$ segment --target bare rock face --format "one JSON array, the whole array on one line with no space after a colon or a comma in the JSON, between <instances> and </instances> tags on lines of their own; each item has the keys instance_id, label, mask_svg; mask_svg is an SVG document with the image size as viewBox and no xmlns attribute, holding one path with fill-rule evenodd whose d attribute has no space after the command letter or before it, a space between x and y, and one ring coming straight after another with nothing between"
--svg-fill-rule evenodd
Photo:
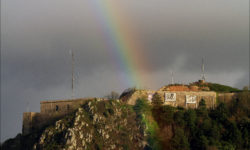
<instances>
[{"instance_id":1,"label":"bare rock face","mask_svg":"<svg viewBox=\"0 0 250 150\"><path fill-rule=\"evenodd\" d=\"M123 104L115 100L110 101L91 101L87 102L75 112L71 115L66 116L64 119L58 121L53 125L45 129L41 135L38 142L33 146L33 150L48 149L78 150L91 149L122 149L142 149L146 146L145 139L144 130L140 128L136 120L136 116L134 112L127 105Z\"/></svg>"}]
</instances>

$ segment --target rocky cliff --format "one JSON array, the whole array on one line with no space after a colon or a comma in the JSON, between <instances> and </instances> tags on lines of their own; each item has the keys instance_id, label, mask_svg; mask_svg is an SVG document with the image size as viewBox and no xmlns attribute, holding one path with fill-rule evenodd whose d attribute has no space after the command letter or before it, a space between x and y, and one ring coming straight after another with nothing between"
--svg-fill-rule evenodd
<instances>
[{"instance_id":1,"label":"rocky cliff","mask_svg":"<svg viewBox=\"0 0 250 150\"><path fill-rule=\"evenodd\" d=\"M75 112L69 115L62 119L57 121L52 125L48 127L44 130L40 136L38 141L34 144L33 149L63 149L67 150L96 149L142 149L146 146L144 129L140 126L136 120L136 115L129 106L122 104L118 101L112 100L114 101L88 101L83 105Z\"/></svg>"},{"instance_id":2,"label":"rocky cliff","mask_svg":"<svg viewBox=\"0 0 250 150\"><path fill-rule=\"evenodd\" d=\"M121 103L117 100L107 100L105 101L92 100L88 101L71 114L66 116L62 119L55 122L49 126L38 132L27 136L16 139L9 140L2 148L5 149L22 149L45 150L51 150L60 149L67 150L104 149L104 150L108 149L112 150L113 149L117 150L122 149L143 149L147 145L146 138L146 133L144 128L136 118L136 113L132 109L132 107L125 104ZM14 147L13 144L17 144Z\"/></svg>"}]
</instances>

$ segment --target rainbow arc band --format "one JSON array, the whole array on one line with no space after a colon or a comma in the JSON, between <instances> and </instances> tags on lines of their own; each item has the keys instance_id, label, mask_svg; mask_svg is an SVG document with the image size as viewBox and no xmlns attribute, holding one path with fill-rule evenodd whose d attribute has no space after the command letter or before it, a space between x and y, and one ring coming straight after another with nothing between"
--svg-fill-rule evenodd
<instances>
[{"instance_id":1,"label":"rainbow arc band","mask_svg":"<svg viewBox=\"0 0 250 150\"><path fill-rule=\"evenodd\" d=\"M131 23L127 17L123 14L121 4L116 0L90 0L91 5L95 12L101 27L102 33L104 37L105 43L110 51L113 61L115 61L117 67L125 72L125 76L122 77L122 81L129 86L133 86L142 87L144 83L142 81L146 81L145 76L143 70L145 71L147 66L145 61L147 59L142 51L142 46L140 42L136 38L136 33L131 27Z\"/></svg>"}]
</instances>

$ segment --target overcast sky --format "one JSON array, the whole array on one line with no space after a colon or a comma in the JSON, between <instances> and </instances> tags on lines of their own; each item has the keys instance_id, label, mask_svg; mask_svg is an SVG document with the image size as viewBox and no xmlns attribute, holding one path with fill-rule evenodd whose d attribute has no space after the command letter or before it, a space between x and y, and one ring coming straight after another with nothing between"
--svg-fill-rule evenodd
<instances>
[{"instance_id":1,"label":"overcast sky","mask_svg":"<svg viewBox=\"0 0 250 150\"><path fill-rule=\"evenodd\" d=\"M76 97L101 97L113 90L121 93L124 89L135 85L122 83L117 77L127 74L123 70L115 67L117 62L113 59L105 43L102 32L103 28L100 16L94 3L89 0L42 0L38 1L30 0L1 0L1 7L1 122L1 141L14 136L21 132L22 122L22 112L29 111L40 112L40 101L44 100L63 99L71 98L71 58L69 54L69 49L73 49L76 56ZM206 79L211 82L216 82L240 88L249 84L249 0L208 0L204 1L198 0L124 0L118 3L114 0L105 0L111 4L115 2L117 7L122 10L127 22L133 29L132 33L136 36L135 42L140 44L143 48L140 52L144 58L140 58L147 64L147 68L141 68L148 80L143 83L143 88L157 89L164 85L169 84L171 80L170 71L174 70L174 78L177 83L188 83L200 79L201 69L201 59L205 56Z\"/></svg>"}]
</instances>

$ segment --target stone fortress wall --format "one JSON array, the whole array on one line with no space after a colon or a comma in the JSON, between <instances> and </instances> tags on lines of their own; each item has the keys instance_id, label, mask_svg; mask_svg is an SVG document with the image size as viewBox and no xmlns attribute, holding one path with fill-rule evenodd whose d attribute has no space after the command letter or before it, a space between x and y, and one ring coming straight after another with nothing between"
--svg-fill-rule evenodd
<instances>
[{"instance_id":1,"label":"stone fortress wall","mask_svg":"<svg viewBox=\"0 0 250 150\"><path fill-rule=\"evenodd\" d=\"M185 108L197 108L200 101L204 99L208 108L215 108L217 100L224 102L229 102L238 96L234 93L224 93L216 94L216 92L210 91L205 88L201 89L195 86L187 86L180 85L176 86L166 86L162 88L157 91L147 90L135 90L134 92L127 95L121 98L120 100L125 102L130 105L135 105L137 98L147 98L151 103L155 93L158 93L164 105L170 105L175 107L179 106ZM93 100L97 98L83 98L85 99L68 100L46 101L40 102L40 113L34 112L23 112L23 125L22 134L26 135L34 131L39 130L57 120L63 117L68 114L72 113L88 100ZM104 99L98 99L101 100L106 100Z\"/></svg>"},{"instance_id":2,"label":"stone fortress wall","mask_svg":"<svg viewBox=\"0 0 250 150\"><path fill-rule=\"evenodd\" d=\"M128 104L133 105L135 105L137 99L140 98L144 98L148 99L152 104L152 98L153 98L155 93L158 93L163 103L163 105L170 105L176 107L178 106L186 108L197 108L198 105L201 100L204 99L208 108L214 108L216 104L216 92L210 91L155 91L141 90L137 90L126 100ZM167 99L168 95L172 96L171 95L171 94L174 95L174 98ZM187 101L188 98L194 99L194 101Z\"/></svg>"},{"instance_id":3,"label":"stone fortress wall","mask_svg":"<svg viewBox=\"0 0 250 150\"><path fill-rule=\"evenodd\" d=\"M23 125L22 132L25 136L33 131L42 129L42 128L51 123L63 117L68 114L72 113L88 100L93 100L96 98L83 98L85 99L67 100L47 101L41 101L40 104L40 113L38 112L24 112L23 115Z\"/></svg>"},{"instance_id":4,"label":"stone fortress wall","mask_svg":"<svg viewBox=\"0 0 250 150\"><path fill-rule=\"evenodd\" d=\"M219 93L218 95L218 99L222 102L226 103L227 104L231 102L232 100L237 98L238 97L238 93Z\"/></svg>"}]
</instances>

